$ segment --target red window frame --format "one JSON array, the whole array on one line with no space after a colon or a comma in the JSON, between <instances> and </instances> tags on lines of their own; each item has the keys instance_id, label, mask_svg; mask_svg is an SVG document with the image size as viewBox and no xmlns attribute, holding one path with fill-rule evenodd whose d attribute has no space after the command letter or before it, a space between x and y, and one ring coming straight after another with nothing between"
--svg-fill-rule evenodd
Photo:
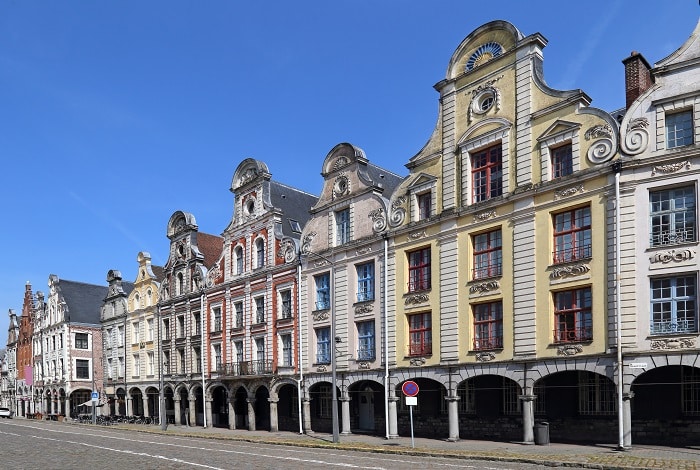
<instances>
[{"instance_id":1,"label":"red window frame","mask_svg":"<svg viewBox=\"0 0 700 470\"><path fill-rule=\"evenodd\" d=\"M573 173L573 168L572 145L568 144L550 150L551 154L552 178L558 178L569 175Z\"/></svg>"},{"instance_id":2,"label":"red window frame","mask_svg":"<svg viewBox=\"0 0 700 470\"><path fill-rule=\"evenodd\" d=\"M502 148L500 143L493 146L474 153L471 155L473 198L473 203L485 201L502 194Z\"/></svg>"},{"instance_id":3,"label":"red window frame","mask_svg":"<svg viewBox=\"0 0 700 470\"><path fill-rule=\"evenodd\" d=\"M408 292L414 292L423 290L427 290L431 288L431 258L430 247L408 252L408 275L409 279L408 284Z\"/></svg>"},{"instance_id":4,"label":"red window frame","mask_svg":"<svg viewBox=\"0 0 700 470\"><path fill-rule=\"evenodd\" d=\"M552 219L554 233L553 238L554 249L553 256L553 263L556 264L591 258L592 254L591 212L590 207L586 206L553 214ZM556 230L559 225L568 227L564 229ZM564 218L568 215L568 219Z\"/></svg>"},{"instance_id":5,"label":"red window frame","mask_svg":"<svg viewBox=\"0 0 700 470\"><path fill-rule=\"evenodd\" d=\"M569 343L574 342L589 341L593 339L592 324L592 296L590 287L583 288L558 292L554 293L554 319L555 323L554 336L554 343Z\"/></svg>"},{"instance_id":6,"label":"red window frame","mask_svg":"<svg viewBox=\"0 0 700 470\"><path fill-rule=\"evenodd\" d=\"M472 237L473 249L473 279L480 279L502 275L502 238L501 229L492 230L492 231L474 235ZM479 239L486 237L484 249L480 249L481 243Z\"/></svg>"},{"instance_id":7,"label":"red window frame","mask_svg":"<svg viewBox=\"0 0 700 470\"><path fill-rule=\"evenodd\" d=\"M480 350L499 349L503 347L503 320L502 301L487 303L473 305L474 328L474 350Z\"/></svg>"},{"instance_id":8,"label":"red window frame","mask_svg":"<svg viewBox=\"0 0 700 470\"><path fill-rule=\"evenodd\" d=\"M421 313L421 314L408 315L409 335L409 347L408 356L419 356L432 354L432 336L431 313Z\"/></svg>"}]
</instances>

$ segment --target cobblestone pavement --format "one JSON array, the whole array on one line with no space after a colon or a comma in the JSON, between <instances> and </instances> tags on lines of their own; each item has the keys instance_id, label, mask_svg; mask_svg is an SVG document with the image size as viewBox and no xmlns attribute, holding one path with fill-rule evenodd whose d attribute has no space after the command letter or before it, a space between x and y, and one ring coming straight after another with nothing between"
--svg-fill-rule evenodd
<instances>
[{"instance_id":1,"label":"cobblestone pavement","mask_svg":"<svg viewBox=\"0 0 700 470\"><path fill-rule=\"evenodd\" d=\"M119 427L142 432L190 437L244 441L263 443L293 445L303 447L324 447L407 455L427 455L461 458L479 459L491 461L518 462L553 466L576 467L608 470L627 469L664 469L683 470L700 469L700 445L691 447L635 446L623 451L618 451L615 444L596 444L584 445L553 443L549 445L526 445L519 443L465 440L454 442L436 439L415 438L413 448L410 436L387 440L382 437L357 434L341 435L339 444L333 444L330 434L316 433L307 435L291 432L273 432L178 426L169 425L165 432L158 426L130 425L119 425Z\"/></svg>"}]
</instances>

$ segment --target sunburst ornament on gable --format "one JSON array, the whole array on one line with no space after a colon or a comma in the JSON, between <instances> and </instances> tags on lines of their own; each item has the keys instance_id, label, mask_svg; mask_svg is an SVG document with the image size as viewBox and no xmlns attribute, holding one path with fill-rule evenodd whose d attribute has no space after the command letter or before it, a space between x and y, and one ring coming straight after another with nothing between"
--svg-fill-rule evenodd
<instances>
[{"instance_id":1,"label":"sunburst ornament on gable","mask_svg":"<svg viewBox=\"0 0 700 470\"><path fill-rule=\"evenodd\" d=\"M503 53L503 49L501 45L495 42L488 42L478 47L471 55L466 64L466 71L470 71L479 66L499 56Z\"/></svg>"}]
</instances>

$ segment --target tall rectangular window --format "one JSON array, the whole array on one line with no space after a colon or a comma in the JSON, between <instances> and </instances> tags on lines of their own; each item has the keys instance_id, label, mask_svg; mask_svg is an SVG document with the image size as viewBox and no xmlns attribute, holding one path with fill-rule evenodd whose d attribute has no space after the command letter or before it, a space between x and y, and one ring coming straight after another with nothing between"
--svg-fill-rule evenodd
<instances>
[{"instance_id":1,"label":"tall rectangular window","mask_svg":"<svg viewBox=\"0 0 700 470\"><path fill-rule=\"evenodd\" d=\"M184 315L182 315L177 317L177 329L178 329L177 333L177 337L180 338L184 338L185 336L185 320Z\"/></svg>"},{"instance_id":2,"label":"tall rectangular window","mask_svg":"<svg viewBox=\"0 0 700 470\"><path fill-rule=\"evenodd\" d=\"M124 377L125 371L124 360L122 357L118 357L117 362L118 360L118 368L117 372L118 374L118 378L120 378Z\"/></svg>"},{"instance_id":3,"label":"tall rectangular window","mask_svg":"<svg viewBox=\"0 0 700 470\"><path fill-rule=\"evenodd\" d=\"M236 266L235 270L235 274L239 275L243 274L243 265L244 259L243 250L241 247L237 247L234 251L235 265Z\"/></svg>"},{"instance_id":4,"label":"tall rectangular window","mask_svg":"<svg viewBox=\"0 0 700 470\"><path fill-rule=\"evenodd\" d=\"M328 327L316 329L316 364L330 364L331 360L330 341L330 328Z\"/></svg>"},{"instance_id":5,"label":"tall rectangular window","mask_svg":"<svg viewBox=\"0 0 700 470\"><path fill-rule=\"evenodd\" d=\"M473 305L474 325L474 350L485 350L503 348L503 326L502 301Z\"/></svg>"},{"instance_id":6,"label":"tall rectangular window","mask_svg":"<svg viewBox=\"0 0 700 470\"><path fill-rule=\"evenodd\" d=\"M358 360L370 361L375 359L375 325L374 321L366 321L357 323L358 344L357 359Z\"/></svg>"},{"instance_id":7,"label":"tall rectangular window","mask_svg":"<svg viewBox=\"0 0 700 470\"><path fill-rule=\"evenodd\" d=\"M132 325L132 344L138 344L140 341L140 323L138 322L133 322Z\"/></svg>"},{"instance_id":8,"label":"tall rectangular window","mask_svg":"<svg viewBox=\"0 0 700 470\"><path fill-rule=\"evenodd\" d=\"M217 332L221 332L222 330L222 312L221 307L217 307L219 306L213 308L213 330L211 331Z\"/></svg>"},{"instance_id":9,"label":"tall rectangular window","mask_svg":"<svg viewBox=\"0 0 700 470\"><path fill-rule=\"evenodd\" d=\"M238 364L239 363L244 361L244 350L243 345L244 345L243 341L235 341L234 344L235 356L235 360Z\"/></svg>"},{"instance_id":10,"label":"tall rectangular window","mask_svg":"<svg viewBox=\"0 0 700 470\"><path fill-rule=\"evenodd\" d=\"M183 374L186 373L186 365L185 350L183 349L178 349L179 361L179 373Z\"/></svg>"},{"instance_id":11,"label":"tall rectangular window","mask_svg":"<svg viewBox=\"0 0 700 470\"><path fill-rule=\"evenodd\" d=\"M165 318L162 322L163 330L162 336L162 340L171 340L170 323L169 319Z\"/></svg>"},{"instance_id":12,"label":"tall rectangular window","mask_svg":"<svg viewBox=\"0 0 700 470\"><path fill-rule=\"evenodd\" d=\"M472 166L473 202L481 202L502 194L502 151L500 143L499 144L475 153L471 156Z\"/></svg>"},{"instance_id":13,"label":"tall rectangular window","mask_svg":"<svg viewBox=\"0 0 700 470\"><path fill-rule=\"evenodd\" d=\"M554 343L561 343L587 341L591 341L593 336L592 327L592 310L591 288L585 288L554 293L555 322L554 339Z\"/></svg>"},{"instance_id":14,"label":"tall rectangular window","mask_svg":"<svg viewBox=\"0 0 700 470\"><path fill-rule=\"evenodd\" d=\"M163 373L166 374L170 374L170 352L168 351L163 351Z\"/></svg>"},{"instance_id":15,"label":"tall rectangular window","mask_svg":"<svg viewBox=\"0 0 700 470\"><path fill-rule=\"evenodd\" d=\"M663 246L696 241L696 199L694 186L683 187L650 192L650 224L651 228L650 241L651 246Z\"/></svg>"},{"instance_id":16,"label":"tall rectangular window","mask_svg":"<svg viewBox=\"0 0 700 470\"><path fill-rule=\"evenodd\" d=\"M255 297L256 313L256 323L259 324L265 323L265 306L264 297Z\"/></svg>"},{"instance_id":17,"label":"tall rectangular window","mask_svg":"<svg viewBox=\"0 0 700 470\"><path fill-rule=\"evenodd\" d=\"M431 287L431 253L430 248L425 248L414 251L408 253L409 276L408 291L412 292L430 289Z\"/></svg>"},{"instance_id":18,"label":"tall rectangular window","mask_svg":"<svg viewBox=\"0 0 700 470\"><path fill-rule=\"evenodd\" d=\"M430 191L417 195L418 220L426 220L430 218L431 214L432 200Z\"/></svg>"},{"instance_id":19,"label":"tall rectangular window","mask_svg":"<svg viewBox=\"0 0 700 470\"><path fill-rule=\"evenodd\" d=\"M350 209L344 209L339 211L335 212L336 236L336 247L346 243L350 240Z\"/></svg>"},{"instance_id":20,"label":"tall rectangular window","mask_svg":"<svg viewBox=\"0 0 700 470\"><path fill-rule=\"evenodd\" d=\"M265 338L255 338L256 354L256 361L253 373L258 374L263 374L266 370L266 366L265 362L266 358L265 343Z\"/></svg>"},{"instance_id":21,"label":"tall rectangular window","mask_svg":"<svg viewBox=\"0 0 700 470\"><path fill-rule=\"evenodd\" d=\"M431 313L423 313L408 316L409 330L409 356L415 356L428 355L432 354L432 338L431 317Z\"/></svg>"},{"instance_id":22,"label":"tall rectangular window","mask_svg":"<svg viewBox=\"0 0 700 470\"><path fill-rule=\"evenodd\" d=\"M293 355L292 334L284 334L280 336L282 348L282 365L288 367L293 365L292 361Z\"/></svg>"},{"instance_id":23,"label":"tall rectangular window","mask_svg":"<svg viewBox=\"0 0 700 470\"><path fill-rule=\"evenodd\" d=\"M315 281L316 293L316 310L325 310L330 308L330 289L329 285L330 281L330 273L324 273L314 277Z\"/></svg>"},{"instance_id":24,"label":"tall rectangular window","mask_svg":"<svg viewBox=\"0 0 700 470\"><path fill-rule=\"evenodd\" d=\"M569 175L573 173L572 146L573 145L570 144L559 147L550 150L551 154L552 178L558 178Z\"/></svg>"},{"instance_id":25,"label":"tall rectangular window","mask_svg":"<svg viewBox=\"0 0 700 470\"><path fill-rule=\"evenodd\" d=\"M476 235L473 236L474 255L473 260L473 279L480 279L502 275L502 234L500 229L493 231Z\"/></svg>"},{"instance_id":26,"label":"tall rectangular window","mask_svg":"<svg viewBox=\"0 0 700 470\"><path fill-rule=\"evenodd\" d=\"M234 326L236 328L243 328L244 326L244 321L243 302L234 302L234 304L235 321Z\"/></svg>"},{"instance_id":27,"label":"tall rectangular window","mask_svg":"<svg viewBox=\"0 0 700 470\"><path fill-rule=\"evenodd\" d=\"M692 333L697 332L697 310L696 301L697 295L696 276L680 276L676 277L651 279L651 325L650 330L651 334L686 333Z\"/></svg>"},{"instance_id":28,"label":"tall rectangular window","mask_svg":"<svg viewBox=\"0 0 700 470\"><path fill-rule=\"evenodd\" d=\"M192 361L193 359L192 369L194 373L202 373L202 361L201 348L198 346L192 348Z\"/></svg>"},{"instance_id":29,"label":"tall rectangular window","mask_svg":"<svg viewBox=\"0 0 700 470\"><path fill-rule=\"evenodd\" d=\"M78 349L88 349L89 347L88 333L75 333L75 348Z\"/></svg>"},{"instance_id":30,"label":"tall rectangular window","mask_svg":"<svg viewBox=\"0 0 700 470\"><path fill-rule=\"evenodd\" d=\"M693 144L693 126L692 111L687 111L666 115L665 120L667 144L668 149L689 145Z\"/></svg>"},{"instance_id":31,"label":"tall rectangular window","mask_svg":"<svg viewBox=\"0 0 700 470\"><path fill-rule=\"evenodd\" d=\"M140 356L137 354L132 356L132 377L136 377L140 376Z\"/></svg>"},{"instance_id":32,"label":"tall rectangular window","mask_svg":"<svg viewBox=\"0 0 700 470\"><path fill-rule=\"evenodd\" d=\"M356 267L358 282L357 301L360 302L372 300L374 299L374 262L370 262L359 265Z\"/></svg>"},{"instance_id":33,"label":"tall rectangular window","mask_svg":"<svg viewBox=\"0 0 700 470\"><path fill-rule=\"evenodd\" d=\"M76 379L90 379L90 361L85 359L76 359Z\"/></svg>"},{"instance_id":34,"label":"tall rectangular window","mask_svg":"<svg viewBox=\"0 0 700 470\"><path fill-rule=\"evenodd\" d=\"M194 312L193 315L193 319L192 319L194 335L201 335L201 316L200 312Z\"/></svg>"},{"instance_id":35,"label":"tall rectangular window","mask_svg":"<svg viewBox=\"0 0 700 470\"><path fill-rule=\"evenodd\" d=\"M154 353L152 352L147 352L147 357L146 372L147 376L153 376L154 374Z\"/></svg>"},{"instance_id":36,"label":"tall rectangular window","mask_svg":"<svg viewBox=\"0 0 700 470\"><path fill-rule=\"evenodd\" d=\"M149 341L153 341L154 339L154 324L153 319L148 319L146 323L147 323L147 340Z\"/></svg>"},{"instance_id":37,"label":"tall rectangular window","mask_svg":"<svg viewBox=\"0 0 700 470\"><path fill-rule=\"evenodd\" d=\"M222 349L221 344L214 344L213 346L214 364L214 370L217 371L223 371L222 354Z\"/></svg>"},{"instance_id":38,"label":"tall rectangular window","mask_svg":"<svg viewBox=\"0 0 700 470\"><path fill-rule=\"evenodd\" d=\"M553 260L554 264L574 261L592 257L591 215L589 206L563 212L559 213L553 215L554 233L554 247Z\"/></svg>"},{"instance_id":39,"label":"tall rectangular window","mask_svg":"<svg viewBox=\"0 0 700 470\"><path fill-rule=\"evenodd\" d=\"M281 306L281 318L286 319L292 318L292 294L291 290L285 290L280 292Z\"/></svg>"},{"instance_id":40,"label":"tall rectangular window","mask_svg":"<svg viewBox=\"0 0 700 470\"><path fill-rule=\"evenodd\" d=\"M257 265L255 265L259 268L265 266L265 244L263 240L264 239L258 239L255 244L256 248Z\"/></svg>"}]
</instances>

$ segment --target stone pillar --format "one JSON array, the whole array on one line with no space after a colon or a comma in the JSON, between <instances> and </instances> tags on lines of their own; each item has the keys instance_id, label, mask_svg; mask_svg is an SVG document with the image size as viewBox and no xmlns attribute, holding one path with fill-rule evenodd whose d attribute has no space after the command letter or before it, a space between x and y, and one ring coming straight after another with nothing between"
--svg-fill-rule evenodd
<instances>
[{"instance_id":1,"label":"stone pillar","mask_svg":"<svg viewBox=\"0 0 700 470\"><path fill-rule=\"evenodd\" d=\"M70 400L68 396L67 397L66 395L64 404L66 412L65 410L66 417L70 417L71 413L70 404ZM26 403L31 410L31 405L30 407L31 402ZM29 411L30 413L32 412L30 411Z\"/></svg>"},{"instance_id":2,"label":"stone pillar","mask_svg":"<svg viewBox=\"0 0 700 470\"><path fill-rule=\"evenodd\" d=\"M133 414L133 410L132 397L128 395L126 398L126 415L128 416L132 416Z\"/></svg>"},{"instance_id":3,"label":"stone pillar","mask_svg":"<svg viewBox=\"0 0 700 470\"><path fill-rule=\"evenodd\" d=\"M389 439L394 439L399 437L398 433L397 412L397 403L399 398L395 396L390 396L388 400L389 408Z\"/></svg>"},{"instance_id":4,"label":"stone pillar","mask_svg":"<svg viewBox=\"0 0 700 470\"><path fill-rule=\"evenodd\" d=\"M279 430L278 417L278 408L277 404L279 400L278 398L268 398L270 405L270 432L276 432Z\"/></svg>"},{"instance_id":5,"label":"stone pillar","mask_svg":"<svg viewBox=\"0 0 700 470\"><path fill-rule=\"evenodd\" d=\"M229 421L229 429L231 430L235 430L236 428L236 419L234 403L230 400L231 399L227 400L228 411Z\"/></svg>"},{"instance_id":6,"label":"stone pillar","mask_svg":"<svg viewBox=\"0 0 700 470\"><path fill-rule=\"evenodd\" d=\"M630 392L626 393L623 393L623 444L626 449L632 446L632 440L631 417L631 400L634 396L634 392Z\"/></svg>"},{"instance_id":7,"label":"stone pillar","mask_svg":"<svg viewBox=\"0 0 700 470\"><path fill-rule=\"evenodd\" d=\"M309 398L303 398L303 422L304 420L303 427L305 434L313 434L311 423L311 419L310 400Z\"/></svg>"},{"instance_id":8,"label":"stone pillar","mask_svg":"<svg viewBox=\"0 0 700 470\"><path fill-rule=\"evenodd\" d=\"M534 444L534 412L533 408L536 397L535 395L522 395L518 397L521 400L523 425L523 437L522 444Z\"/></svg>"},{"instance_id":9,"label":"stone pillar","mask_svg":"<svg viewBox=\"0 0 700 470\"><path fill-rule=\"evenodd\" d=\"M455 442L460 439L459 432L459 424L458 403L460 399L459 396L450 396L445 398L447 403L448 413L448 441Z\"/></svg>"},{"instance_id":10,"label":"stone pillar","mask_svg":"<svg viewBox=\"0 0 700 470\"><path fill-rule=\"evenodd\" d=\"M181 426L181 401L179 398L175 398L174 401L174 424L179 426L180 424Z\"/></svg>"},{"instance_id":11,"label":"stone pillar","mask_svg":"<svg viewBox=\"0 0 700 470\"><path fill-rule=\"evenodd\" d=\"M351 434L350 423L350 397L346 396L342 396L340 399L341 403L341 422L342 426L340 434L347 435Z\"/></svg>"},{"instance_id":12,"label":"stone pillar","mask_svg":"<svg viewBox=\"0 0 700 470\"><path fill-rule=\"evenodd\" d=\"M254 407L256 399L254 398L247 398L247 405L248 431L256 431L256 426L255 411Z\"/></svg>"},{"instance_id":13,"label":"stone pillar","mask_svg":"<svg viewBox=\"0 0 700 470\"><path fill-rule=\"evenodd\" d=\"M205 404L206 422L207 427L213 428L212 407L212 400L211 398L207 398L204 403Z\"/></svg>"},{"instance_id":14,"label":"stone pillar","mask_svg":"<svg viewBox=\"0 0 700 470\"><path fill-rule=\"evenodd\" d=\"M148 407L148 397L146 394L142 394L142 402L143 416L145 417L149 417L150 415Z\"/></svg>"},{"instance_id":15,"label":"stone pillar","mask_svg":"<svg viewBox=\"0 0 700 470\"><path fill-rule=\"evenodd\" d=\"M196 424L196 399L193 397L189 399L189 412L188 421L189 419L188 425L193 426L197 425Z\"/></svg>"}]
</instances>

